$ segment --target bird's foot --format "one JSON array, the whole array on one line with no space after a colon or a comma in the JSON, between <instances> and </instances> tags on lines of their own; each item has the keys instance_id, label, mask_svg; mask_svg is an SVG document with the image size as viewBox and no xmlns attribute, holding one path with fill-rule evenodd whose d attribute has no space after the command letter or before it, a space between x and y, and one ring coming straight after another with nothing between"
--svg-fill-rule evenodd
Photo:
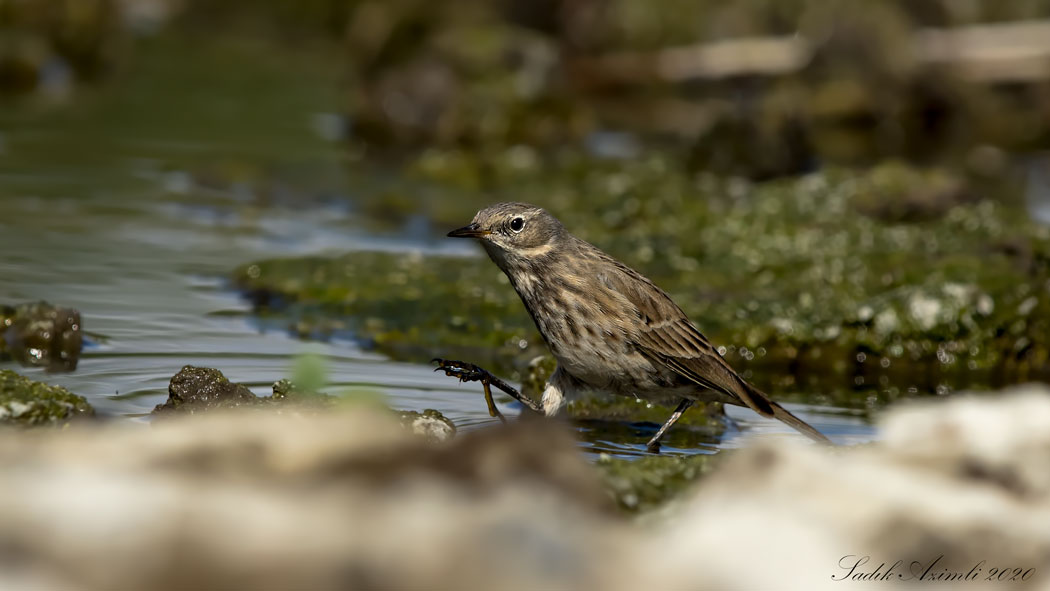
<instances>
[{"instance_id":1,"label":"bird's foot","mask_svg":"<svg viewBox=\"0 0 1050 591\"><path fill-rule=\"evenodd\" d=\"M481 368L474 364L455 360L448 360L436 358L431 360L439 365L433 371L444 371L447 376L457 377L461 382L480 381L493 377L488 371Z\"/></svg>"},{"instance_id":2,"label":"bird's foot","mask_svg":"<svg viewBox=\"0 0 1050 591\"><path fill-rule=\"evenodd\" d=\"M530 410L542 414L542 407L530 398L524 396L514 388L488 371L474 364L461 361L436 358L432 360L438 364L434 371L444 371L447 376L456 377L462 382L478 381L482 383L490 416L499 418L505 422L504 418L497 408L492 397L490 385L495 387L514 398Z\"/></svg>"},{"instance_id":3,"label":"bird's foot","mask_svg":"<svg viewBox=\"0 0 1050 591\"><path fill-rule=\"evenodd\" d=\"M436 358L431 361L439 363L434 371L444 371L447 376L457 377L462 382L479 381L483 384L484 395L490 417L499 418L501 422L506 423L506 418L498 409L492 396L490 386L497 378L487 371L473 364L460 361Z\"/></svg>"}]
</instances>

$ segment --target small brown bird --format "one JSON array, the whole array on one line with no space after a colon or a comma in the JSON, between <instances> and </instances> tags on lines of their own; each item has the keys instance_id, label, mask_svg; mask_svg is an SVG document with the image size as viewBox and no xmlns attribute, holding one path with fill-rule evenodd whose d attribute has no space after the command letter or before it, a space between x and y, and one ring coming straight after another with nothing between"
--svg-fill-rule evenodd
<instances>
[{"instance_id":1,"label":"small brown bird","mask_svg":"<svg viewBox=\"0 0 1050 591\"><path fill-rule=\"evenodd\" d=\"M776 418L817 441L828 442L827 438L739 376L666 293L640 274L585 241L570 234L558 220L542 208L522 203L499 203L478 212L470 225L450 232L449 237L477 238L491 259L507 275L559 365L543 389L542 410L549 416L557 413L567 396L583 388L652 400L677 400L679 406L648 444L650 451L658 451L660 438L695 401L716 401L750 408L764 417Z\"/></svg>"}]
</instances>

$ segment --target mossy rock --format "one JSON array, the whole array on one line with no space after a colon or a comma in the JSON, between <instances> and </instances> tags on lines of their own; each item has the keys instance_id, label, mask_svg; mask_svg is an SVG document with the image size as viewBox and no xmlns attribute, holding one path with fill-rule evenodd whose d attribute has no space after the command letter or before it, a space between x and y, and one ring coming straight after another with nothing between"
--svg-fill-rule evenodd
<instances>
[{"instance_id":1,"label":"mossy rock","mask_svg":"<svg viewBox=\"0 0 1050 591\"><path fill-rule=\"evenodd\" d=\"M34 381L9 370L0 370L0 423L28 426L55 424L61 424L75 418L93 416L95 411L86 399L63 388Z\"/></svg>"},{"instance_id":2,"label":"mossy rock","mask_svg":"<svg viewBox=\"0 0 1050 591\"><path fill-rule=\"evenodd\" d=\"M221 371L211 368L186 366L169 381L169 396L166 402L155 407L153 414L174 412L190 414L224 408L234 408L242 406L254 406L260 404L262 399L254 394L246 386L230 382Z\"/></svg>"}]
</instances>

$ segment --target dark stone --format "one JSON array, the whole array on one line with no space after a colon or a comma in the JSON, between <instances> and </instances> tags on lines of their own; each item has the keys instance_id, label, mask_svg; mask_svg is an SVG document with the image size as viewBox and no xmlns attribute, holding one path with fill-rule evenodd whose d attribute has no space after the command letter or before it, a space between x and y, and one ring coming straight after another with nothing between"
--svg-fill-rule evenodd
<instances>
[{"instance_id":1,"label":"dark stone","mask_svg":"<svg viewBox=\"0 0 1050 591\"><path fill-rule=\"evenodd\" d=\"M154 408L154 413L174 411L193 413L220 408L232 408L247 405L257 405L261 400L245 386L231 382L217 369L186 366L172 378L169 384L169 399L164 403Z\"/></svg>"}]
</instances>

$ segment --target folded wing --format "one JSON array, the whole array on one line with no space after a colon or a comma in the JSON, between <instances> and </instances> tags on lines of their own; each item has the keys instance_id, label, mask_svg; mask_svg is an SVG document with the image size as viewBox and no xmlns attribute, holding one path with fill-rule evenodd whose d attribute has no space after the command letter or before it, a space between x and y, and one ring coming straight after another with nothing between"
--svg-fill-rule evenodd
<instances>
[{"instance_id":1,"label":"folded wing","mask_svg":"<svg viewBox=\"0 0 1050 591\"><path fill-rule=\"evenodd\" d=\"M610 259L616 269L600 277L603 284L621 295L636 308L640 322L632 323L627 335L642 354L699 386L728 395L739 400L741 404L766 417L774 416L773 403L760 392L744 382L713 347L669 296L645 278L629 268Z\"/></svg>"}]
</instances>

